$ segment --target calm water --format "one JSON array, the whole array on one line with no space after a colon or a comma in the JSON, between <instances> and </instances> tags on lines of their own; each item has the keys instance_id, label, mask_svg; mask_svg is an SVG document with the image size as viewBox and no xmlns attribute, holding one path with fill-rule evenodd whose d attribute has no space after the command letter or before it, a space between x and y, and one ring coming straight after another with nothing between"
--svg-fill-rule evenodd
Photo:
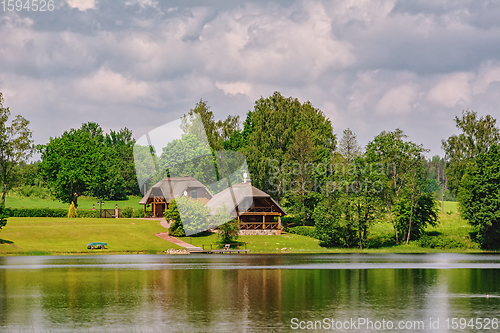
<instances>
[{"instance_id":1,"label":"calm water","mask_svg":"<svg viewBox=\"0 0 500 333\"><path fill-rule=\"evenodd\" d=\"M0 332L49 332L72 331L95 332L158 332L171 331L194 332L229 331L238 332L291 331L299 325L307 327L307 321L321 321L322 327L338 320L354 322L353 331L368 331L365 326L356 325L362 317L374 324L391 321L394 331L405 331L397 327L401 321L407 326L425 324L419 331L424 332L451 331L452 318L466 318L469 325L471 318L500 318L500 254L424 254L404 255L356 254L288 255L169 255L0 257ZM468 332L479 326L459 326L465 322L456 320L456 331ZM492 321L490 332L497 331ZM431 331L431 320L435 329Z\"/></svg>"}]
</instances>

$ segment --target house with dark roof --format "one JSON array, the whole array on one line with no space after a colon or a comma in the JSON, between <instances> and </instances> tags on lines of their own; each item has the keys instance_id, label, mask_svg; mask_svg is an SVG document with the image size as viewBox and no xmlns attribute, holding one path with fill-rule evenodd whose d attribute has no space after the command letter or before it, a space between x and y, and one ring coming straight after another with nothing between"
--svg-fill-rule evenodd
<instances>
[{"instance_id":1,"label":"house with dark roof","mask_svg":"<svg viewBox=\"0 0 500 333\"><path fill-rule=\"evenodd\" d=\"M213 213L222 207L225 207L230 215L237 220L240 227L240 234L247 235L280 235L282 226L281 219L286 213L282 208L270 195L251 185L248 180L243 183L235 184L215 195L207 204Z\"/></svg>"},{"instance_id":2,"label":"house with dark roof","mask_svg":"<svg viewBox=\"0 0 500 333\"><path fill-rule=\"evenodd\" d=\"M138 204L144 205L144 211L145 217L163 217L163 212L167 209L172 199L174 199L183 195L199 200L206 204L213 197L207 187L193 177L165 177L160 181L151 187Z\"/></svg>"},{"instance_id":3,"label":"house with dark roof","mask_svg":"<svg viewBox=\"0 0 500 333\"><path fill-rule=\"evenodd\" d=\"M171 200L183 195L204 202L210 209L213 214L217 214L220 209L226 209L230 216L238 221L240 229L240 234L247 235L277 235L281 234L282 223L281 219L286 213L282 208L270 195L255 187L247 180L243 183L234 184L213 196L206 186L192 177L166 177L157 183L147 192L139 203L145 206L144 211L145 217L149 216L154 217L163 217L164 210L168 209ZM151 206L150 210L146 209Z\"/></svg>"}]
</instances>

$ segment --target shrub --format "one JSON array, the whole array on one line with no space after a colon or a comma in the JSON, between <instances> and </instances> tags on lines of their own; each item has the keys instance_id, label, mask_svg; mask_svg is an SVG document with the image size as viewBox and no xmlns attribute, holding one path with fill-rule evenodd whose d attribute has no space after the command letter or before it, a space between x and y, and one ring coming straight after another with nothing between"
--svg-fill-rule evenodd
<instances>
[{"instance_id":1,"label":"shrub","mask_svg":"<svg viewBox=\"0 0 500 333\"><path fill-rule=\"evenodd\" d=\"M177 206L176 201L175 199L171 200L171 201L167 210L165 210L164 215L167 220L170 219L173 221L169 229L169 235L176 237L180 237L185 236L185 233L180 215Z\"/></svg>"},{"instance_id":2,"label":"shrub","mask_svg":"<svg viewBox=\"0 0 500 333\"><path fill-rule=\"evenodd\" d=\"M240 229L238 223L234 220L233 220L219 226L218 229L219 229L218 238L221 243L229 243L234 242L238 239L239 235L239 231Z\"/></svg>"},{"instance_id":3,"label":"shrub","mask_svg":"<svg viewBox=\"0 0 500 333\"><path fill-rule=\"evenodd\" d=\"M39 208L6 208L5 210L6 214L10 217L66 217L69 212L65 209L61 209Z\"/></svg>"},{"instance_id":4,"label":"shrub","mask_svg":"<svg viewBox=\"0 0 500 333\"><path fill-rule=\"evenodd\" d=\"M78 216L74 203L75 202L72 202L69 208L68 214L68 218L77 218Z\"/></svg>"},{"instance_id":5,"label":"shrub","mask_svg":"<svg viewBox=\"0 0 500 333\"><path fill-rule=\"evenodd\" d=\"M122 217L128 218L132 218L134 214L134 211L132 207L130 206L128 206L124 208L121 213Z\"/></svg>"},{"instance_id":6,"label":"shrub","mask_svg":"<svg viewBox=\"0 0 500 333\"><path fill-rule=\"evenodd\" d=\"M99 210L78 210L78 217L81 218L98 218L100 217L100 213Z\"/></svg>"},{"instance_id":7,"label":"shrub","mask_svg":"<svg viewBox=\"0 0 500 333\"><path fill-rule=\"evenodd\" d=\"M421 247L428 248L450 249L457 248L462 248L464 249L470 247L469 243L465 240L457 236L447 236L449 237L441 236L432 236L424 235L419 239L418 243Z\"/></svg>"},{"instance_id":8,"label":"shrub","mask_svg":"<svg viewBox=\"0 0 500 333\"><path fill-rule=\"evenodd\" d=\"M6 225L7 221L8 213L6 211L5 207L2 205L0 205L0 229Z\"/></svg>"},{"instance_id":9,"label":"shrub","mask_svg":"<svg viewBox=\"0 0 500 333\"><path fill-rule=\"evenodd\" d=\"M51 194L49 189L44 187L38 186L21 185L21 186L12 189L12 193L22 197L31 197L35 198L46 199L51 197Z\"/></svg>"},{"instance_id":10,"label":"shrub","mask_svg":"<svg viewBox=\"0 0 500 333\"><path fill-rule=\"evenodd\" d=\"M285 231L289 233L300 235L315 238L317 238L315 227L307 226L297 226L292 228L287 228L283 231Z\"/></svg>"}]
</instances>

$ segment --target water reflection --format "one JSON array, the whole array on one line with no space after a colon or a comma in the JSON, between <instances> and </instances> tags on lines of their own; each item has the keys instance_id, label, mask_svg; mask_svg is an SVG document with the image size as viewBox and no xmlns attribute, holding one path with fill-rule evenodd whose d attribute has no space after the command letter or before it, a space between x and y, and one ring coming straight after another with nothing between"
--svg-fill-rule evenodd
<instances>
[{"instance_id":1,"label":"water reflection","mask_svg":"<svg viewBox=\"0 0 500 333\"><path fill-rule=\"evenodd\" d=\"M138 331L289 331L292 318L307 320L364 318L394 320L422 320L427 323L430 318L441 318L443 326L446 317L494 317L500 310L499 270L494 268L477 269L475 265L500 265L500 256L494 255L309 255L235 256L103 256L81 257L0 257L0 329L16 331ZM430 264L445 267L456 265L471 265L465 268L431 269L417 267ZM371 268L334 269L343 265ZM414 265L418 268L393 268L403 264Z\"/></svg>"}]
</instances>

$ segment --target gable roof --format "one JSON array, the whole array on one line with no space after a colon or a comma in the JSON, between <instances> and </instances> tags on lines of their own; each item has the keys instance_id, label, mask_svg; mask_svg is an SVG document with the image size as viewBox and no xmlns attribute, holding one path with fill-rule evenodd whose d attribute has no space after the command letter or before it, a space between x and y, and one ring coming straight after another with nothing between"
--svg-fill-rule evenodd
<instances>
[{"instance_id":1,"label":"gable roof","mask_svg":"<svg viewBox=\"0 0 500 333\"><path fill-rule=\"evenodd\" d=\"M256 198L264 199L275 205L278 210L282 215L286 215L286 213L280 205L268 194L248 183L238 183L240 184L235 184L212 197L212 198L206 205L212 210L212 214L216 214L217 210L224 206L232 217L236 216L236 207L241 214L250 208L248 200L252 201Z\"/></svg>"},{"instance_id":2,"label":"gable roof","mask_svg":"<svg viewBox=\"0 0 500 333\"><path fill-rule=\"evenodd\" d=\"M148 199L152 198L155 196L163 196L168 204L171 200L178 197L182 195L185 190L189 188L201 188L205 189L211 198L212 195L208 188L200 182L192 177L165 177L153 186L149 190L140 201L139 204L148 204Z\"/></svg>"}]
</instances>

